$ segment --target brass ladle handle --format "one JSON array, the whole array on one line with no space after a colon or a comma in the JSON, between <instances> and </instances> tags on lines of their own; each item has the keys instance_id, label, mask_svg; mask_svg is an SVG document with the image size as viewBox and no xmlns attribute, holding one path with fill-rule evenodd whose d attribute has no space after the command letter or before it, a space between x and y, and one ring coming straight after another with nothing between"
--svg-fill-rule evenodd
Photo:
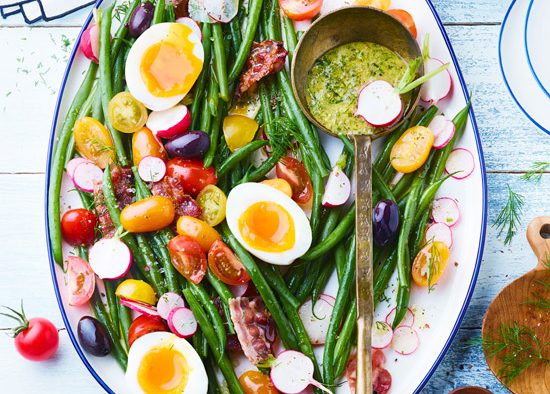
<instances>
[{"instance_id":1,"label":"brass ladle handle","mask_svg":"<svg viewBox=\"0 0 550 394\"><path fill-rule=\"evenodd\" d=\"M357 311L357 373L356 394L372 394L372 360L371 337L374 310L373 289L373 277L372 226L372 185L371 136L363 135L354 135L355 147L356 195L356 281Z\"/></svg>"}]
</instances>

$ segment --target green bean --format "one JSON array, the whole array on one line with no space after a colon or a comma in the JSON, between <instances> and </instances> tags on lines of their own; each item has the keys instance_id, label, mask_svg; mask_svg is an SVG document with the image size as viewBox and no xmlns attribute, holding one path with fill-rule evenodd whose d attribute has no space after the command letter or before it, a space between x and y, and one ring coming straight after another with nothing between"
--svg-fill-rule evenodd
<instances>
[{"instance_id":1,"label":"green bean","mask_svg":"<svg viewBox=\"0 0 550 394\"><path fill-rule=\"evenodd\" d=\"M267 140L253 140L241 148L231 154L220 166L217 170L218 178L226 174L230 171L239 163L245 159L251 154L255 151L269 144Z\"/></svg>"},{"instance_id":2,"label":"green bean","mask_svg":"<svg viewBox=\"0 0 550 394\"><path fill-rule=\"evenodd\" d=\"M349 153L352 154L354 154L355 150L355 148L352 141L344 134L342 133L341 132L338 136L341 141L343 142L345 150Z\"/></svg>"},{"instance_id":3,"label":"green bean","mask_svg":"<svg viewBox=\"0 0 550 394\"><path fill-rule=\"evenodd\" d=\"M299 308L301 304L299 300L290 292L278 268L270 264L260 264L259 267L271 288L275 290L279 294L280 298L289 304L292 308L297 309Z\"/></svg>"},{"instance_id":4,"label":"green bean","mask_svg":"<svg viewBox=\"0 0 550 394\"><path fill-rule=\"evenodd\" d=\"M204 157L203 164L205 168L209 167L213 164L217 149L219 139L220 139L220 130L222 127L222 123L225 115L225 111L226 105L220 102L217 115L213 120L211 130L209 134L210 136L210 146L207 152ZM224 138L223 135L221 138Z\"/></svg>"},{"instance_id":5,"label":"green bean","mask_svg":"<svg viewBox=\"0 0 550 394\"><path fill-rule=\"evenodd\" d=\"M301 303L303 303L311 293L314 287L320 273L321 269L321 261L314 261L310 266L306 276L302 282L298 290L296 291L295 296L299 301Z\"/></svg>"},{"instance_id":6,"label":"green bean","mask_svg":"<svg viewBox=\"0 0 550 394\"><path fill-rule=\"evenodd\" d=\"M151 280L151 284L157 294L163 294L167 291L164 283L164 279L159 269L154 253L149 244L149 240L147 239L146 235L142 234L135 234L135 238L137 242L139 248L145 260L146 265L149 269L150 276Z\"/></svg>"},{"instance_id":7,"label":"green bean","mask_svg":"<svg viewBox=\"0 0 550 394\"><path fill-rule=\"evenodd\" d=\"M103 122L103 112L102 105L101 90L99 87L99 83L98 86L97 93L94 97L94 101L93 99L92 106L91 117L99 121L99 122Z\"/></svg>"},{"instance_id":8,"label":"green bean","mask_svg":"<svg viewBox=\"0 0 550 394\"><path fill-rule=\"evenodd\" d=\"M380 174L377 169L373 166L372 170L373 182L373 186L376 190L376 191L380 193L383 198L396 202L396 199L394 195L385 182Z\"/></svg>"},{"instance_id":9,"label":"green bean","mask_svg":"<svg viewBox=\"0 0 550 394\"><path fill-rule=\"evenodd\" d=\"M374 273L374 283L373 290L374 298L375 306L384 299L384 294L390 280L394 272L397 265L397 252L398 251L394 250L387 259L375 268Z\"/></svg>"},{"instance_id":10,"label":"green bean","mask_svg":"<svg viewBox=\"0 0 550 394\"><path fill-rule=\"evenodd\" d=\"M320 271L317 277L317 279L313 288L311 296L313 301L314 306L326 285L331 275L334 271L335 267L335 261L330 259L327 261L325 261L324 265L321 266Z\"/></svg>"},{"instance_id":11,"label":"green bean","mask_svg":"<svg viewBox=\"0 0 550 394\"><path fill-rule=\"evenodd\" d=\"M434 199L436 194L440 187L448 178L453 175L448 175L433 183L429 184L423 192L420 198L416 215L414 219L414 223L419 223L420 218L423 214L429 207L429 206Z\"/></svg>"},{"instance_id":12,"label":"green bean","mask_svg":"<svg viewBox=\"0 0 550 394\"><path fill-rule=\"evenodd\" d=\"M293 55L297 44L297 39L294 27L293 21L285 15L283 15L283 29L286 46L289 53L288 55L289 59L289 63L292 64Z\"/></svg>"},{"instance_id":13,"label":"green bean","mask_svg":"<svg viewBox=\"0 0 550 394\"><path fill-rule=\"evenodd\" d=\"M338 282L341 283L345 269L345 265L346 261L345 256L345 243L341 242L336 249L334 254L334 258L337 271Z\"/></svg>"},{"instance_id":14,"label":"green bean","mask_svg":"<svg viewBox=\"0 0 550 394\"><path fill-rule=\"evenodd\" d=\"M124 90L125 74L124 76L125 70L125 58L124 53L120 53L116 58L114 65L113 82L113 96L123 91Z\"/></svg>"},{"instance_id":15,"label":"green bean","mask_svg":"<svg viewBox=\"0 0 550 394\"><path fill-rule=\"evenodd\" d=\"M198 327L196 332L195 333L192 338L193 346L201 358L204 359L208 356L208 344L200 327Z\"/></svg>"},{"instance_id":16,"label":"green bean","mask_svg":"<svg viewBox=\"0 0 550 394\"><path fill-rule=\"evenodd\" d=\"M215 23L212 28L213 30L213 39L214 61L214 67L216 71L217 80L219 87L219 92L220 98L226 102L229 102L229 86L227 76L227 62L224 49L224 39L221 23Z\"/></svg>"},{"instance_id":17,"label":"green bean","mask_svg":"<svg viewBox=\"0 0 550 394\"><path fill-rule=\"evenodd\" d=\"M353 342L351 339L356 327L357 307L356 302L356 298L353 298L349 308L348 314L345 319L336 344L334 353L337 364L335 370L335 376L340 376L346 367L349 356L350 347Z\"/></svg>"},{"instance_id":18,"label":"green bean","mask_svg":"<svg viewBox=\"0 0 550 394\"><path fill-rule=\"evenodd\" d=\"M165 0L157 0L156 3L153 18L151 24L152 25L158 24L163 22L164 20L165 6Z\"/></svg>"},{"instance_id":19,"label":"green bean","mask_svg":"<svg viewBox=\"0 0 550 394\"><path fill-rule=\"evenodd\" d=\"M120 48L128 31L128 24L134 10L141 2L141 0L133 0L128 6L123 18L121 19L120 24L113 38L111 46L111 59L115 59L118 54L119 54Z\"/></svg>"},{"instance_id":20,"label":"green bean","mask_svg":"<svg viewBox=\"0 0 550 394\"><path fill-rule=\"evenodd\" d=\"M200 122L199 129L209 134L211 128L212 116L212 109L215 105L216 109L216 113L217 115L218 95L218 88L217 83L214 78L211 77L208 83L207 93L203 100L200 115Z\"/></svg>"},{"instance_id":21,"label":"green bean","mask_svg":"<svg viewBox=\"0 0 550 394\"><path fill-rule=\"evenodd\" d=\"M198 79L195 85L193 102L191 106L192 129L196 129L199 125L199 111L201 107L202 100L205 94L206 83L209 77L210 68L211 48L212 25L208 23L202 23L202 43L204 50L204 66Z\"/></svg>"},{"instance_id":22,"label":"green bean","mask_svg":"<svg viewBox=\"0 0 550 394\"><path fill-rule=\"evenodd\" d=\"M291 267L286 274L288 288L291 293L295 295L298 290L298 287L302 282L307 273L306 268L306 264L302 264L294 263Z\"/></svg>"},{"instance_id":23,"label":"green bean","mask_svg":"<svg viewBox=\"0 0 550 394\"><path fill-rule=\"evenodd\" d=\"M127 348L129 348L128 337L129 331L132 321L132 314L130 308L120 304L118 305L119 317L122 334L122 338Z\"/></svg>"},{"instance_id":24,"label":"green bean","mask_svg":"<svg viewBox=\"0 0 550 394\"><path fill-rule=\"evenodd\" d=\"M192 292L194 296L202 305L210 319L211 324L212 324L216 334L220 353L224 353L226 348L227 342L227 338L225 332L224 323L216 307L212 301L210 297L203 287L189 282L188 287Z\"/></svg>"},{"instance_id":25,"label":"green bean","mask_svg":"<svg viewBox=\"0 0 550 394\"><path fill-rule=\"evenodd\" d=\"M425 236L427 223L429 218L430 212L429 210L425 210L420 219L416 227L416 231L414 241L411 247L411 256L415 257L422 248L425 242Z\"/></svg>"},{"instance_id":26,"label":"green bean","mask_svg":"<svg viewBox=\"0 0 550 394\"><path fill-rule=\"evenodd\" d=\"M397 201L401 200L404 196L404 195L409 189L411 185L411 184L415 178L415 173L406 173L408 174L404 174L394 187L391 190Z\"/></svg>"},{"instance_id":27,"label":"green bean","mask_svg":"<svg viewBox=\"0 0 550 394\"><path fill-rule=\"evenodd\" d=\"M322 201L324 190L324 182L319 172L314 168L309 165L308 166L311 170L310 175L313 188L312 207L310 221L312 233L315 238L316 233L317 234L320 223L321 215L323 210Z\"/></svg>"},{"instance_id":28,"label":"green bean","mask_svg":"<svg viewBox=\"0 0 550 394\"><path fill-rule=\"evenodd\" d=\"M207 363L205 363L206 370L208 378L208 389L207 394L222 394L222 391L220 389L218 381L216 374L217 365L215 361L212 357L207 357Z\"/></svg>"},{"instance_id":29,"label":"green bean","mask_svg":"<svg viewBox=\"0 0 550 394\"><path fill-rule=\"evenodd\" d=\"M113 285L117 285L117 283L109 280L105 280L104 283L106 297L109 310L109 315L114 328L118 331L120 330L120 323L118 309L118 301Z\"/></svg>"},{"instance_id":30,"label":"green bean","mask_svg":"<svg viewBox=\"0 0 550 394\"><path fill-rule=\"evenodd\" d=\"M229 305L230 299L234 297L231 292L225 283L221 282L221 280L208 269L206 274L208 281L222 302L221 304L223 309L229 334L235 334L233 323L231 319Z\"/></svg>"},{"instance_id":31,"label":"green bean","mask_svg":"<svg viewBox=\"0 0 550 394\"><path fill-rule=\"evenodd\" d=\"M235 54L238 52L240 46L242 41L241 26L241 17L240 19L238 14L237 16L232 19L229 23L229 28L231 36L232 48Z\"/></svg>"},{"instance_id":32,"label":"green bean","mask_svg":"<svg viewBox=\"0 0 550 394\"><path fill-rule=\"evenodd\" d=\"M169 1L167 5L166 6L166 22L175 22L176 20L175 9L173 4Z\"/></svg>"}]
</instances>

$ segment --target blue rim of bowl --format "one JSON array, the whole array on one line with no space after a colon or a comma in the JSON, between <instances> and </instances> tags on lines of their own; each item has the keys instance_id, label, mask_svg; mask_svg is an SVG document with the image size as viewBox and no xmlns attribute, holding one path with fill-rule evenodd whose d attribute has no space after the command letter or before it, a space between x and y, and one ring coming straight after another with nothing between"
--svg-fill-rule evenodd
<instances>
[{"instance_id":1,"label":"blue rim of bowl","mask_svg":"<svg viewBox=\"0 0 550 394\"><path fill-rule=\"evenodd\" d=\"M512 0L512 1L505 15L501 28L499 35L498 52L500 70L505 84L512 98L516 104L519 108L530 121L541 130L550 135L550 131L544 127L530 115L528 111L521 104L512 90L505 73L503 65L502 52L502 41L503 33L507 23L510 14L516 3L516 0Z\"/></svg>"},{"instance_id":2,"label":"blue rim of bowl","mask_svg":"<svg viewBox=\"0 0 550 394\"><path fill-rule=\"evenodd\" d=\"M532 12L532 8L535 0L531 0L528 9L525 22L524 31L524 46L527 58L527 60L530 70L536 81L539 86L546 95L550 98L550 93L545 87L539 77L532 63L531 57L531 53L529 49L528 40L528 27L530 19Z\"/></svg>"},{"instance_id":3,"label":"blue rim of bowl","mask_svg":"<svg viewBox=\"0 0 550 394\"><path fill-rule=\"evenodd\" d=\"M75 350L90 373L105 391L111 394L115 394L98 374L91 365L79 344L76 336L71 327L65 310L57 280L56 267L51 247L49 227L49 215L48 211L49 199L48 191L53 149L60 108L69 74L79 46L75 44L66 69L59 92L52 124L48 152L48 160L46 170L45 197L45 224L51 275L53 280L55 294L66 329ZM470 107L469 117L473 130L478 152L482 182L482 218L476 262L466 296L456 321L447 340L440 353L424 378L413 392L419 393L434 373L449 349L460 327L473 294L479 273L485 241L487 218L487 183L484 157L475 115L472 107ZM469 100L469 94L455 54L441 20L430 0L425 0L435 19L446 44L455 67L465 100ZM79 44L81 35L92 19L91 13L86 20L75 42ZM94 7L99 7L104 0L98 0Z\"/></svg>"}]
</instances>

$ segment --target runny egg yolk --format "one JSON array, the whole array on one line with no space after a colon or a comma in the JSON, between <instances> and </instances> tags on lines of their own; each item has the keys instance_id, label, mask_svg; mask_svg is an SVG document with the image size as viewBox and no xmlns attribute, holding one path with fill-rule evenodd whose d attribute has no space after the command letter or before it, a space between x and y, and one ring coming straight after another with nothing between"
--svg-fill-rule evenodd
<instances>
[{"instance_id":1,"label":"runny egg yolk","mask_svg":"<svg viewBox=\"0 0 550 394\"><path fill-rule=\"evenodd\" d=\"M184 392L188 380L189 370L187 362L184 356L172 347L163 346L152 349L144 355L138 370L138 382L145 393L156 394L180 394Z\"/></svg>"},{"instance_id":2,"label":"runny egg yolk","mask_svg":"<svg viewBox=\"0 0 550 394\"><path fill-rule=\"evenodd\" d=\"M282 206L276 203L263 201L255 203L248 207L239 219L239 229L246 243L253 248L259 250L267 252L283 252L292 248L295 243L295 230L293 218Z\"/></svg>"},{"instance_id":3,"label":"runny egg yolk","mask_svg":"<svg viewBox=\"0 0 550 394\"><path fill-rule=\"evenodd\" d=\"M153 95L159 97L171 97L183 94L187 94L191 89L202 69L203 62L193 52L194 47L201 44L190 42L190 36L193 32L190 27L180 24L172 24L166 37L158 42L150 46L145 52L141 60L140 71L143 81L148 91Z\"/></svg>"}]
</instances>

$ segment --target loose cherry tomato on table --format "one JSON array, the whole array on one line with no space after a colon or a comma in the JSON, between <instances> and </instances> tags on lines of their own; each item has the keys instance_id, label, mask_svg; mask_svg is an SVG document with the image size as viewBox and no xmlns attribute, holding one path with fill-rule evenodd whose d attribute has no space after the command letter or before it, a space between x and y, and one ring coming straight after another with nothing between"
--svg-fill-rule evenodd
<instances>
[{"instance_id":1,"label":"loose cherry tomato on table","mask_svg":"<svg viewBox=\"0 0 550 394\"><path fill-rule=\"evenodd\" d=\"M292 199L300 204L305 204L309 202L313 194L313 190L310 176L309 175L302 162L290 156L286 156L277 163L276 170L277 177L286 180L290 185L292 189Z\"/></svg>"},{"instance_id":2,"label":"loose cherry tomato on table","mask_svg":"<svg viewBox=\"0 0 550 394\"><path fill-rule=\"evenodd\" d=\"M425 287L436 284L443 274L449 259L450 251L447 245L442 242L437 241L433 242L429 242L418 254L413 262L412 271L412 278L417 285Z\"/></svg>"},{"instance_id":3,"label":"loose cherry tomato on table","mask_svg":"<svg viewBox=\"0 0 550 394\"><path fill-rule=\"evenodd\" d=\"M128 334L128 340L129 346L132 346L135 340L147 334L155 332L169 332L169 328L163 319L157 316L152 316L142 315L133 320L130 326Z\"/></svg>"},{"instance_id":4,"label":"loose cherry tomato on table","mask_svg":"<svg viewBox=\"0 0 550 394\"><path fill-rule=\"evenodd\" d=\"M197 195L196 202L202 211L201 218L211 226L215 226L221 223L225 219L226 213L226 207L227 199L225 194L221 189L214 185L208 185Z\"/></svg>"},{"instance_id":5,"label":"loose cherry tomato on table","mask_svg":"<svg viewBox=\"0 0 550 394\"><path fill-rule=\"evenodd\" d=\"M259 125L255 120L242 115L232 114L225 117L223 123L223 131L226 142L231 151L235 151L252 141L258 129Z\"/></svg>"},{"instance_id":6,"label":"loose cherry tomato on table","mask_svg":"<svg viewBox=\"0 0 550 394\"><path fill-rule=\"evenodd\" d=\"M230 248L221 240L217 240L212 245L208 253L208 263L210 268L217 277L223 282L229 285L241 285L250 281L250 277L242 263Z\"/></svg>"},{"instance_id":7,"label":"loose cherry tomato on table","mask_svg":"<svg viewBox=\"0 0 550 394\"><path fill-rule=\"evenodd\" d=\"M69 305L74 306L81 306L87 303L91 298L94 292L95 286L95 274L86 260L76 256L69 256L67 262L67 285L69 292Z\"/></svg>"},{"instance_id":8,"label":"loose cherry tomato on table","mask_svg":"<svg viewBox=\"0 0 550 394\"><path fill-rule=\"evenodd\" d=\"M84 117L76 121L73 130L75 145L77 151L84 157L92 161L102 169L114 161L114 152L113 143L110 134L103 124L91 117Z\"/></svg>"},{"instance_id":9,"label":"loose cherry tomato on table","mask_svg":"<svg viewBox=\"0 0 550 394\"><path fill-rule=\"evenodd\" d=\"M276 390L268 376L258 371L251 370L246 372L239 377L239 381L245 393L246 394L276 394L280 393Z\"/></svg>"},{"instance_id":10,"label":"loose cherry tomato on table","mask_svg":"<svg viewBox=\"0 0 550 394\"><path fill-rule=\"evenodd\" d=\"M426 161L434 142L434 133L429 129L422 126L415 126L410 128L397 140L392 149L390 155L390 160L391 164L395 170L404 173L410 173L415 171L421 167Z\"/></svg>"},{"instance_id":11,"label":"loose cherry tomato on table","mask_svg":"<svg viewBox=\"0 0 550 394\"><path fill-rule=\"evenodd\" d=\"M168 243L168 247L172 262L175 268L188 280L195 284L199 284L202 280L206 272L207 264L206 254L198 242L192 238L186 235L178 235Z\"/></svg>"},{"instance_id":12,"label":"loose cherry tomato on table","mask_svg":"<svg viewBox=\"0 0 550 394\"><path fill-rule=\"evenodd\" d=\"M160 230L168 226L174 221L175 213L175 209L171 200L165 197L159 196L154 196L136 202L124 208L120 215L121 223L124 229L130 232L135 233L147 232Z\"/></svg>"},{"instance_id":13,"label":"loose cherry tomato on table","mask_svg":"<svg viewBox=\"0 0 550 394\"><path fill-rule=\"evenodd\" d=\"M177 226L177 232L181 235L186 235L192 238L198 242L206 253L215 241L220 240L221 238L218 232L206 222L191 216L182 216L178 219Z\"/></svg>"},{"instance_id":14,"label":"loose cherry tomato on table","mask_svg":"<svg viewBox=\"0 0 550 394\"><path fill-rule=\"evenodd\" d=\"M204 168L202 161L196 160L188 160L180 158L174 158L167 163L167 171L166 175L172 177L176 178L180 181L185 193L195 197L208 185L212 185L216 184L217 180L215 169L212 167Z\"/></svg>"},{"instance_id":15,"label":"loose cherry tomato on table","mask_svg":"<svg viewBox=\"0 0 550 394\"><path fill-rule=\"evenodd\" d=\"M143 158L147 156L152 156L167 160L167 155L165 149L153 134L151 130L143 126L132 135L132 152L134 165L138 165Z\"/></svg>"},{"instance_id":16,"label":"loose cherry tomato on table","mask_svg":"<svg viewBox=\"0 0 550 394\"><path fill-rule=\"evenodd\" d=\"M66 242L73 246L91 245L94 241L96 237L96 227L98 223L98 217L92 212L83 208L78 208L67 211L62 217L61 222L61 230L63 238Z\"/></svg>"},{"instance_id":17,"label":"loose cherry tomato on table","mask_svg":"<svg viewBox=\"0 0 550 394\"><path fill-rule=\"evenodd\" d=\"M108 107L108 117L113 127L120 132L128 133L132 133L138 130L144 126L147 120L148 116L147 110L143 104L137 100L128 92L121 92L114 96L110 101Z\"/></svg>"},{"instance_id":18,"label":"loose cherry tomato on table","mask_svg":"<svg viewBox=\"0 0 550 394\"><path fill-rule=\"evenodd\" d=\"M324 0L279 0L280 5L284 13L291 19L298 21L303 20L314 18L320 11Z\"/></svg>"},{"instance_id":19,"label":"loose cherry tomato on table","mask_svg":"<svg viewBox=\"0 0 550 394\"><path fill-rule=\"evenodd\" d=\"M402 9L391 9L386 12L391 15L400 21L404 26L408 28L412 35L416 40L417 36L417 29L413 18L410 13Z\"/></svg>"}]
</instances>

